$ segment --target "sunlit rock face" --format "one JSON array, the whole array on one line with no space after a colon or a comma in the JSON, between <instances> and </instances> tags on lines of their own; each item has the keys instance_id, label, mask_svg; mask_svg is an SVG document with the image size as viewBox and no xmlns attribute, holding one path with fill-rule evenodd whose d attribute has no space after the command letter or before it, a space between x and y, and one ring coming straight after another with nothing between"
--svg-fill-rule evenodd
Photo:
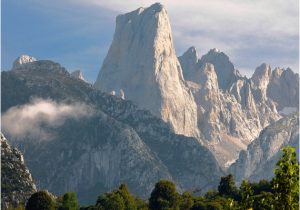
<instances>
[{"instance_id":1,"label":"sunlit rock face","mask_svg":"<svg viewBox=\"0 0 300 210\"><path fill-rule=\"evenodd\" d=\"M275 68L272 73L272 78L271 76L270 82L267 89L267 96L277 103L277 109L280 111L284 109L284 108L289 109L293 108L298 110L299 106L299 76L298 74L293 72L290 68L285 69Z\"/></svg>"},{"instance_id":2,"label":"sunlit rock face","mask_svg":"<svg viewBox=\"0 0 300 210\"><path fill-rule=\"evenodd\" d=\"M77 71L73 71L71 74L71 76L77 79L79 79L83 81L85 81L84 75L83 74L81 70L75 70Z\"/></svg>"},{"instance_id":3,"label":"sunlit rock face","mask_svg":"<svg viewBox=\"0 0 300 210\"><path fill-rule=\"evenodd\" d=\"M22 55L19 57L14 61L12 69L16 69L23 65L24 64L30 63L36 61L37 61L37 59L28 55Z\"/></svg>"},{"instance_id":4,"label":"sunlit rock face","mask_svg":"<svg viewBox=\"0 0 300 210\"><path fill-rule=\"evenodd\" d=\"M132 12L123 15L119 15L116 20L116 27L114 37L108 53L105 59L94 86L98 89L110 93L113 91L116 93L123 91L125 98L132 101L141 107L149 110L154 114L170 124L176 133L191 136L198 136L197 121L197 110L196 105L184 81L181 68L175 53L169 20L167 12L163 6L157 3L147 8L140 8Z\"/></svg>"},{"instance_id":5,"label":"sunlit rock face","mask_svg":"<svg viewBox=\"0 0 300 210\"><path fill-rule=\"evenodd\" d=\"M236 70L226 54L217 49L213 49L199 59L197 57L197 53L195 47L190 47L179 59L182 66L184 76L190 89L194 96L197 105L198 121L198 127L205 144L208 146L215 155L220 164L224 167L229 166L237 158L240 151L246 148L249 143L256 138L264 127L277 120L281 117L277 112L275 103L267 97L267 89L270 78L270 66L264 64L257 68L252 78L241 77L238 71Z\"/></svg>"},{"instance_id":6,"label":"sunlit rock face","mask_svg":"<svg viewBox=\"0 0 300 210\"><path fill-rule=\"evenodd\" d=\"M285 117L270 125L263 129L258 138L253 141L249 146L248 144L247 150L241 151L239 158L229 169L229 172L234 174L237 180L240 181L243 179L249 179L253 181L257 181L263 179L271 179L274 175L274 168L277 162L282 155L282 153L280 150L283 146L290 145L296 148L297 155L299 159L299 113L296 113Z\"/></svg>"}]
</instances>

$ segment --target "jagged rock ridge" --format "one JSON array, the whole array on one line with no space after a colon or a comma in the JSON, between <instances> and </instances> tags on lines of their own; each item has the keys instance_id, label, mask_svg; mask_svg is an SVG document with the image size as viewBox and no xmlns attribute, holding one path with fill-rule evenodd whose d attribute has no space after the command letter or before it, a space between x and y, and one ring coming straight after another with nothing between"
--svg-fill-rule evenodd
<instances>
[{"instance_id":1,"label":"jagged rock ridge","mask_svg":"<svg viewBox=\"0 0 300 210\"><path fill-rule=\"evenodd\" d=\"M20 204L24 204L29 197L36 191L36 187L31 175L28 169L25 165L23 156L19 150L10 146L7 140L1 132L1 193L1 209L8 209L9 206L16 208Z\"/></svg>"},{"instance_id":2,"label":"jagged rock ridge","mask_svg":"<svg viewBox=\"0 0 300 210\"><path fill-rule=\"evenodd\" d=\"M268 81L270 73L270 67L266 65L259 66L251 80L241 76L230 61L227 55L216 49L212 49L205 55L198 59L196 49L192 47L179 58L182 65L184 74L187 79L191 79L188 83L196 101L198 113L198 127L205 141L204 142L211 150L215 155L221 165L226 167L237 158L240 150L245 149L250 142L257 137L259 133L264 127L280 118L280 116L277 112L274 102L268 98L266 94Z\"/></svg>"}]
</instances>

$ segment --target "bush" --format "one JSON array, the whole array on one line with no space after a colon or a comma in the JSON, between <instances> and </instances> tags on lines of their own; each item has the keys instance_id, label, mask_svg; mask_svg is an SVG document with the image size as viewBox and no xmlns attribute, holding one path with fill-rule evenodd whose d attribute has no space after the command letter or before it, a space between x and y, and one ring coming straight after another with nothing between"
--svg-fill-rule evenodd
<instances>
[{"instance_id":1,"label":"bush","mask_svg":"<svg viewBox=\"0 0 300 210\"><path fill-rule=\"evenodd\" d=\"M54 207L54 203L48 192L43 191L39 191L31 195L31 196L28 201L26 205L26 210L52 210L56 207Z\"/></svg>"}]
</instances>

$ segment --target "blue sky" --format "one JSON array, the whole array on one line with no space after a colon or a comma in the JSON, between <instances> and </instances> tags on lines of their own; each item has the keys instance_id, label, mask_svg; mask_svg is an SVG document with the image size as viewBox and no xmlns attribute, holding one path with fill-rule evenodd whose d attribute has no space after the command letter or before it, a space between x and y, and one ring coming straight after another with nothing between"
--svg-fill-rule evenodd
<instances>
[{"instance_id":1,"label":"blue sky","mask_svg":"<svg viewBox=\"0 0 300 210\"><path fill-rule=\"evenodd\" d=\"M271 64L272 68L277 67L289 67L298 72L299 66L299 5L298 0L209 0L161 0L160 2L165 6L170 17L176 50L178 56L191 46L196 46L199 57L212 48L217 48L226 53L234 64L243 74L250 75L257 66L264 62ZM149 0L62 0L2 0L1 17L2 37L1 44L1 70L9 70L15 58L22 54L27 54L40 59L49 59L60 63L70 71L81 69L88 81L94 82L110 45L113 36L116 15L128 12L142 6L147 7L156 1Z\"/></svg>"}]
</instances>

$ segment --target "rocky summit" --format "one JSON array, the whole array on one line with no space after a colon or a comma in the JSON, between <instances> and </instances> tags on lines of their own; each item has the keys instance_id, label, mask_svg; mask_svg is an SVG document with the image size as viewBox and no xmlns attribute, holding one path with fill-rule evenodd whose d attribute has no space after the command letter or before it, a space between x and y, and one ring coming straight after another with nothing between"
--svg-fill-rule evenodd
<instances>
[{"instance_id":1,"label":"rocky summit","mask_svg":"<svg viewBox=\"0 0 300 210\"><path fill-rule=\"evenodd\" d=\"M113 40L107 55L104 61L94 86L100 90L108 93L112 92L119 96L122 91L125 98L132 101L142 108L148 109L154 114L170 124L172 128L176 133L188 136L199 136L197 125L197 109L193 97L186 86L182 73L181 67L175 52L170 24L166 9L161 4L157 3L147 8L140 8L132 12L123 15L119 15L116 20L116 27Z\"/></svg>"},{"instance_id":2,"label":"rocky summit","mask_svg":"<svg viewBox=\"0 0 300 210\"><path fill-rule=\"evenodd\" d=\"M18 149L11 147L7 140L1 132L1 193L1 209L7 209L10 207L16 208L20 204L24 204L30 196L30 195L36 191L36 187L31 175L28 169L25 165L24 158L22 154Z\"/></svg>"}]
</instances>

